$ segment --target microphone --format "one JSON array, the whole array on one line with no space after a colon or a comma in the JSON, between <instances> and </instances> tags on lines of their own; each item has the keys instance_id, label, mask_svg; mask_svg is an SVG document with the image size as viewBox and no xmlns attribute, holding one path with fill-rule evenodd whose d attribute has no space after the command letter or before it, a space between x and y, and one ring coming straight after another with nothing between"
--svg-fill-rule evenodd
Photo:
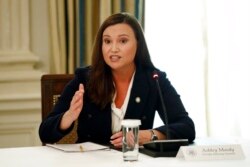
<instances>
[{"instance_id":1,"label":"microphone","mask_svg":"<svg viewBox=\"0 0 250 167\"><path fill-rule=\"evenodd\" d=\"M143 148L140 149L140 152L148 155L154 157L174 157L176 156L178 151L181 146L185 146L189 144L188 139L169 139L167 140L156 140L148 142L144 144L143 143ZM159 77L158 73L155 70L153 73L153 79L155 80L157 88L161 103L162 109L164 114L164 118L166 129L166 136L169 137L168 122L168 117L165 104L163 98L161 89L159 83L158 79Z\"/></svg>"}]
</instances>

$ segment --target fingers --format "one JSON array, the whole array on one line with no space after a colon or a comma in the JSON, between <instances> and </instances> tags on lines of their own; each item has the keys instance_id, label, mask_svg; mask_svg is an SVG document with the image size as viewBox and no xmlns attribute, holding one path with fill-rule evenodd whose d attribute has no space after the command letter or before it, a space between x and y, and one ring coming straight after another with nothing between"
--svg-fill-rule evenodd
<instances>
[{"instance_id":1,"label":"fingers","mask_svg":"<svg viewBox=\"0 0 250 167\"><path fill-rule=\"evenodd\" d=\"M113 144L115 147L120 148L122 147L122 132L117 132L119 133L115 133L115 134L111 136L111 142L110 140L111 144Z\"/></svg>"},{"instance_id":2,"label":"fingers","mask_svg":"<svg viewBox=\"0 0 250 167\"><path fill-rule=\"evenodd\" d=\"M79 91L76 91L75 94L72 99L71 104L71 109L74 110L75 110L82 106L83 100L83 92Z\"/></svg>"},{"instance_id":3,"label":"fingers","mask_svg":"<svg viewBox=\"0 0 250 167\"><path fill-rule=\"evenodd\" d=\"M83 93L84 93L84 88L83 84L79 84L79 91Z\"/></svg>"},{"instance_id":4,"label":"fingers","mask_svg":"<svg viewBox=\"0 0 250 167\"><path fill-rule=\"evenodd\" d=\"M127 143L129 147L134 147L135 143L135 137L132 131L131 131L127 133L126 138Z\"/></svg>"},{"instance_id":5,"label":"fingers","mask_svg":"<svg viewBox=\"0 0 250 167\"><path fill-rule=\"evenodd\" d=\"M122 137L122 132L120 132L122 131L118 132L112 135L111 138L112 139L119 138L117 137Z\"/></svg>"},{"instance_id":6,"label":"fingers","mask_svg":"<svg viewBox=\"0 0 250 167\"><path fill-rule=\"evenodd\" d=\"M123 143L123 136L122 132L120 132L113 134L111 137L111 142L110 140L111 144L113 144L115 147L120 148L121 148ZM128 146L130 147L134 147L135 143L135 137L132 131L128 131L130 132L127 132L126 137L126 139L125 139Z\"/></svg>"},{"instance_id":7,"label":"fingers","mask_svg":"<svg viewBox=\"0 0 250 167\"><path fill-rule=\"evenodd\" d=\"M81 102L83 99L84 89L83 84L79 84L79 88L78 91L76 91L72 99L71 104L80 103L81 103Z\"/></svg>"},{"instance_id":8,"label":"fingers","mask_svg":"<svg viewBox=\"0 0 250 167\"><path fill-rule=\"evenodd\" d=\"M70 110L71 113L74 120L76 120L78 117L80 112L81 112L83 104L83 102L84 88L83 84L79 84L79 88L75 93L71 101Z\"/></svg>"},{"instance_id":9,"label":"fingers","mask_svg":"<svg viewBox=\"0 0 250 167\"><path fill-rule=\"evenodd\" d=\"M83 84L79 84L79 89L75 92L74 96L73 96L71 101L69 110L64 114L62 120L60 124L60 128L63 130L68 129L72 123L73 122L78 118L83 106L83 102L84 88Z\"/></svg>"}]
</instances>

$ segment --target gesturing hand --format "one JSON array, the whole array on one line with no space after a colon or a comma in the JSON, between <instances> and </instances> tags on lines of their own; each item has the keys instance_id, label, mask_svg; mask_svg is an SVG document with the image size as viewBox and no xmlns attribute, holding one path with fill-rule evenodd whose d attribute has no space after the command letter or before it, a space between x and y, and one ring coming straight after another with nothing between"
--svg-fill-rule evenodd
<instances>
[{"instance_id":1,"label":"gesturing hand","mask_svg":"<svg viewBox=\"0 0 250 167\"><path fill-rule=\"evenodd\" d=\"M84 89L83 84L80 84L79 87L78 91L76 91L71 101L69 110L70 116L71 114L72 121L75 121L78 117L82 109L83 105L83 99Z\"/></svg>"},{"instance_id":2,"label":"gesturing hand","mask_svg":"<svg viewBox=\"0 0 250 167\"><path fill-rule=\"evenodd\" d=\"M64 130L68 129L71 125L79 116L83 106L83 102L84 88L83 84L79 84L79 89L75 92L74 96L73 96L71 101L69 110L63 115L60 125L60 129Z\"/></svg>"}]
</instances>

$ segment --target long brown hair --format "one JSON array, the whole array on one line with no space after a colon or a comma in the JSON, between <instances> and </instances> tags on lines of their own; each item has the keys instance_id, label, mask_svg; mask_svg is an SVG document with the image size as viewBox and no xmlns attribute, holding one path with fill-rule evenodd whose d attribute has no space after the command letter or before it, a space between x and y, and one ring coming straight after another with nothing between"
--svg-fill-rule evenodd
<instances>
[{"instance_id":1,"label":"long brown hair","mask_svg":"<svg viewBox=\"0 0 250 167\"><path fill-rule=\"evenodd\" d=\"M135 17L127 13L118 13L110 16L105 20L99 29L96 36L93 48L92 57L92 61L89 81L88 84L89 95L92 101L96 104L103 109L105 106L111 102L115 91L114 85L113 85L111 69L105 62L103 56L102 49L103 33L106 28L112 25L123 23L128 24L133 30L135 34L137 41L137 49L135 57L135 62L136 66L146 67L151 68L155 68L150 58L150 56L145 39L143 31L139 23Z\"/></svg>"}]
</instances>

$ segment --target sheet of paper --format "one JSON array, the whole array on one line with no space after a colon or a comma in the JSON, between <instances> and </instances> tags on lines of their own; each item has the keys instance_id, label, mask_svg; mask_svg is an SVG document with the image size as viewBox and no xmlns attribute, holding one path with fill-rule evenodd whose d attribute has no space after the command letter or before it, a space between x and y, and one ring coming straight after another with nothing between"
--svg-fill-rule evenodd
<instances>
[{"instance_id":1,"label":"sheet of paper","mask_svg":"<svg viewBox=\"0 0 250 167\"><path fill-rule=\"evenodd\" d=\"M85 143L69 144L46 144L46 146L61 150L67 152L78 152L93 151L98 150L109 149L109 147L94 143L90 142L83 142Z\"/></svg>"}]
</instances>

